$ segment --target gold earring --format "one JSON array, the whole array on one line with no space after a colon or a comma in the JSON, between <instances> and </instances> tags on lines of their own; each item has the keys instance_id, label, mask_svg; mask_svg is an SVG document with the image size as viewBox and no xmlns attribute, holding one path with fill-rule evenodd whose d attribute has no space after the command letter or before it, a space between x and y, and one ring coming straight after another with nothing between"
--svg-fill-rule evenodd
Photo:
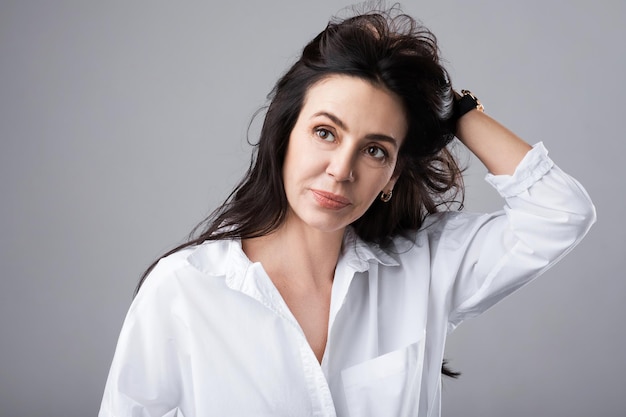
<instances>
[{"instance_id":1,"label":"gold earring","mask_svg":"<svg viewBox=\"0 0 626 417\"><path fill-rule=\"evenodd\" d=\"M392 190L389 190L388 194L383 191L381 192L380 199L381 201L385 202L385 203L390 201L392 197Z\"/></svg>"}]
</instances>

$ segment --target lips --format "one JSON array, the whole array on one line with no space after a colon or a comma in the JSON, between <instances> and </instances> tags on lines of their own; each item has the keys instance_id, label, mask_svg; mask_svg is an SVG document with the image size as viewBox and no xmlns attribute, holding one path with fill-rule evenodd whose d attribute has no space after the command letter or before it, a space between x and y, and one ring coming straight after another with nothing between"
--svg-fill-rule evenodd
<instances>
[{"instance_id":1,"label":"lips","mask_svg":"<svg viewBox=\"0 0 626 417\"><path fill-rule=\"evenodd\" d=\"M320 190L312 189L312 193L314 198L319 205L325 208L329 209L338 210L346 207L351 204L350 200L340 195Z\"/></svg>"}]
</instances>

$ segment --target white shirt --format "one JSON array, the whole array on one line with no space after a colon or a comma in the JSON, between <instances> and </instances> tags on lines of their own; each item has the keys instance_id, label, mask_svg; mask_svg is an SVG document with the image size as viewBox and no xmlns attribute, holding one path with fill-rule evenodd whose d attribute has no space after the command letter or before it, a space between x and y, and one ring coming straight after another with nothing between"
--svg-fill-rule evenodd
<instances>
[{"instance_id":1,"label":"white shirt","mask_svg":"<svg viewBox=\"0 0 626 417\"><path fill-rule=\"evenodd\" d=\"M430 216L422 228L409 239L396 237L392 247L384 250L360 240L350 228L346 232L333 283L326 350L320 366L299 325L260 263L251 263L242 250L240 241L210 241L178 252L161 260L146 280L132 304L124 323L106 385L99 416L216 416L220 417L245 416L440 416L441 367L446 337L463 319L476 316L524 284L541 274L576 245L595 220L595 210L583 187L553 164L541 143L528 153L512 176L487 175L487 179L507 201L503 211L490 214L447 212Z\"/></svg>"}]
</instances>

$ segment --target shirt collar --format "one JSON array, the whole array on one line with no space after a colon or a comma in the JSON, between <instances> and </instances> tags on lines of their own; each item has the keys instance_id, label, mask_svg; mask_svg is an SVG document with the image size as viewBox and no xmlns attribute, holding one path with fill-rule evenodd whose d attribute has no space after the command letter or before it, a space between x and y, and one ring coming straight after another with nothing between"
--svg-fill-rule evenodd
<instances>
[{"instance_id":1,"label":"shirt collar","mask_svg":"<svg viewBox=\"0 0 626 417\"><path fill-rule=\"evenodd\" d=\"M248 295L256 299L265 305L274 309L276 296L274 289L259 263L252 263L243 251L240 239L224 239L226 240L206 241L197 247L187 258L189 264L207 276L220 277L229 288Z\"/></svg>"},{"instance_id":2,"label":"shirt collar","mask_svg":"<svg viewBox=\"0 0 626 417\"><path fill-rule=\"evenodd\" d=\"M230 286L238 287L237 280L245 275L247 270L252 263L247 257L243 251L240 238L231 240L207 241L197 247L188 257L188 262L200 271L211 276L225 276ZM377 245L363 241L356 233L352 227L348 227L345 232L342 247L341 260L358 272L363 272L369 269L370 261L374 261L386 266L396 266L400 264L395 254L384 250ZM214 247L207 251L206 244Z\"/></svg>"},{"instance_id":3,"label":"shirt collar","mask_svg":"<svg viewBox=\"0 0 626 417\"><path fill-rule=\"evenodd\" d=\"M194 248L187 258L187 262L191 265L204 274L211 276L226 276L229 263L224 260L230 257L231 247L231 242L227 240L211 241L207 240Z\"/></svg>"},{"instance_id":4,"label":"shirt collar","mask_svg":"<svg viewBox=\"0 0 626 417\"><path fill-rule=\"evenodd\" d=\"M352 227L348 227L344 235L342 250L342 256L347 264L359 272L363 272L369 269L370 260L386 266L396 266L400 265L398 259L391 253L384 250L377 245L372 243L368 243L362 240L356 233Z\"/></svg>"},{"instance_id":5,"label":"shirt collar","mask_svg":"<svg viewBox=\"0 0 626 417\"><path fill-rule=\"evenodd\" d=\"M252 263L243 251L240 239L224 239L226 240L206 241L196 247L194 251L187 257L188 262L194 267L203 273L210 276L221 276L225 277L228 285L234 288L241 289L246 272Z\"/></svg>"}]
</instances>

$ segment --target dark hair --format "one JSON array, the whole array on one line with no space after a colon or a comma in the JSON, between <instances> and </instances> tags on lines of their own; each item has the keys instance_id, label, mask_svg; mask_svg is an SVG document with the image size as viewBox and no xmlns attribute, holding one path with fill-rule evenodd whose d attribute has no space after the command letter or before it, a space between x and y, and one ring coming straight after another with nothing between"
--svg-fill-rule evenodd
<instances>
[{"instance_id":1,"label":"dark hair","mask_svg":"<svg viewBox=\"0 0 626 417\"><path fill-rule=\"evenodd\" d=\"M289 138L301 110L307 91L316 83L329 76L339 74L361 78L386 89L400 98L404 107L408 123L408 129L399 152L395 173L398 179L394 187L394 197L387 203L376 200L362 216L351 225L362 240L385 246L393 236L419 228L427 215L437 212L440 206L453 200L462 189L461 171L446 146L454 137L455 120L453 116L454 95L447 72L441 64L435 36L409 16L393 9L386 12L373 12L330 22L324 30L306 45L299 60L279 79L272 92L256 150L247 173L221 206L193 230L188 241L169 251L164 257L183 248L209 240L253 238L269 234L280 226L285 218L288 206L282 178L282 169ZM137 290L153 267L155 261L141 277Z\"/></svg>"}]
</instances>

